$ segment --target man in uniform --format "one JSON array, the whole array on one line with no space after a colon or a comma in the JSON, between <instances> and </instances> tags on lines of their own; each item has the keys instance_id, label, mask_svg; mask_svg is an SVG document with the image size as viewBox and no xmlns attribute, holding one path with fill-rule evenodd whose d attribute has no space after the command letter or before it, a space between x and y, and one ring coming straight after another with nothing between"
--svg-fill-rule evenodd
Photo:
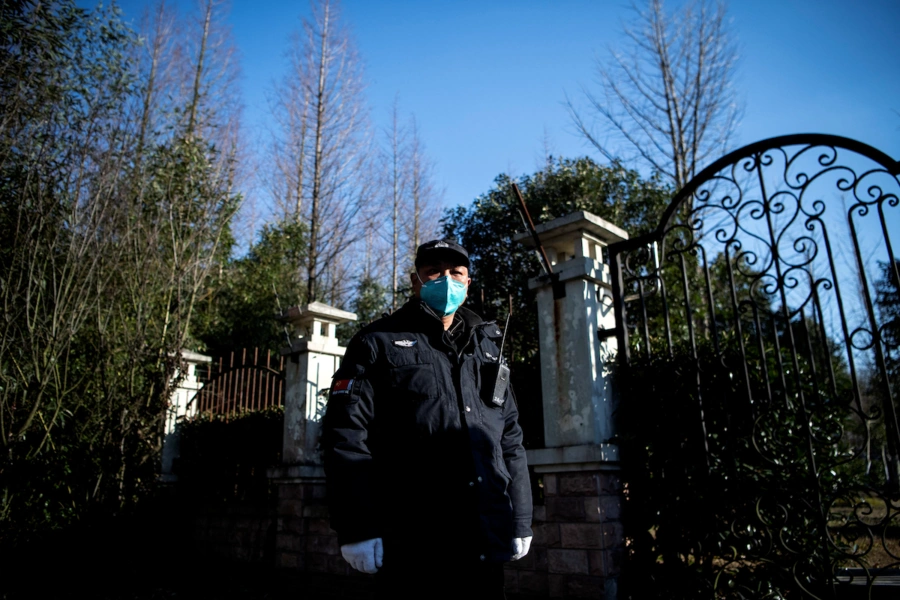
<instances>
[{"instance_id":1,"label":"man in uniform","mask_svg":"<svg viewBox=\"0 0 900 600\"><path fill-rule=\"evenodd\" d=\"M512 389L503 385L509 374L500 369L500 330L494 322L486 322L463 306L470 281L468 252L451 240L434 240L419 246L411 279L414 297L398 310L362 329L350 342L341 366L335 375L323 424L323 443L332 528L338 533L343 557L357 570L375 575L383 597L432 597L503 598L503 562L524 557L531 544L532 501L521 428Z\"/></svg>"}]
</instances>

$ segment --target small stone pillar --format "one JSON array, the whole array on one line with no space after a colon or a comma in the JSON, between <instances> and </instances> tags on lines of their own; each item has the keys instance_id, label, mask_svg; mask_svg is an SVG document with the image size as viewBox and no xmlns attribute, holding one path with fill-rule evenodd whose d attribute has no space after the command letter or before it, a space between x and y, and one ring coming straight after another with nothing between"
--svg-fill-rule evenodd
<instances>
[{"instance_id":1,"label":"small stone pillar","mask_svg":"<svg viewBox=\"0 0 900 600\"><path fill-rule=\"evenodd\" d=\"M340 365L345 349L337 343L336 329L339 324L355 320L357 315L315 301L305 306L291 308L282 316L291 328L291 345L281 351L290 357L285 366L284 426L282 465L269 470L268 475L278 486L278 522L276 536L276 566L296 568L309 573L348 573L348 564L340 557L336 535L330 528L325 500L325 482L321 451L319 447L320 425L333 375Z\"/></svg>"},{"instance_id":2,"label":"small stone pillar","mask_svg":"<svg viewBox=\"0 0 900 600\"><path fill-rule=\"evenodd\" d=\"M162 463L159 481L163 483L174 483L177 479L174 469L175 460L180 457L180 424L183 419L193 417L197 411L197 406L192 402L203 384L197 376L196 367L201 364L211 363L212 357L184 350L180 354L181 360L174 377L178 384L171 394L167 408L162 453Z\"/></svg>"},{"instance_id":3,"label":"small stone pillar","mask_svg":"<svg viewBox=\"0 0 900 600\"><path fill-rule=\"evenodd\" d=\"M345 351L338 343L336 329L339 324L356 320L356 315L318 302L314 302L302 307L291 307L283 317L292 331L290 347L282 350L282 354L291 355L285 366L285 393L284 404L285 420L282 461L285 465L322 465L318 443L321 420L333 376L339 366Z\"/></svg>"},{"instance_id":4,"label":"small stone pillar","mask_svg":"<svg viewBox=\"0 0 900 600\"><path fill-rule=\"evenodd\" d=\"M606 245L629 238L625 231L584 210L544 223L536 228L560 285L564 288L565 295L556 299L548 276L533 278L528 285L536 290L539 330L545 448L528 450L528 461L543 482L544 506L535 506L533 552L530 562L508 566L507 579L511 593L545 593L550 597L586 597L616 600L619 566L624 553L624 539L620 515L622 499L617 446L612 442L615 398L611 384L611 360L615 357L617 346L615 335L605 335L615 327ZM516 240L533 246L530 234L519 234Z\"/></svg>"}]
</instances>

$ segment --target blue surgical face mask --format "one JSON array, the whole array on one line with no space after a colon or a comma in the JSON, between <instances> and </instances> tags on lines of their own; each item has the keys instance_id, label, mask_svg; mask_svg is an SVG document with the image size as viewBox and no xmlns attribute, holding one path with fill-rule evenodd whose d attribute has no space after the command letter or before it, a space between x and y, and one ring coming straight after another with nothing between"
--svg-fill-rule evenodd
<instances>
[{"instance_id":1,"label":"blue surgical face mask","mask_svg":"<svg viewBox=\"0 0 900 600\"><path fill-rule=\"evenodd\" d=\"M454 313L462 304L466 297L467 289L466 285L447 276L443 276L436 279L422 283L420 294L421 299L440 316L446 316Z\"/></svg>"}]
</instances>

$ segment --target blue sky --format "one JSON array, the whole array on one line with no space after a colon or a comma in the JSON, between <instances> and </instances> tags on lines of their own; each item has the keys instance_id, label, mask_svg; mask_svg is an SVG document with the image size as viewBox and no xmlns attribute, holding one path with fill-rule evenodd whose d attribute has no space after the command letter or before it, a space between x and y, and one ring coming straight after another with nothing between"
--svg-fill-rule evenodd
<instances>
[{"instance_id":1,"label":"blue sky","mask_svg":"<svg viewBox=\"0 0 900 600\"><path fill-rule=\"evenodd\" d=\"M415 115L428 153L435 163L436 183L445 190L445 205L467 204L491 187L494 178L503 171L518 175L535 172L544 151L545 137L554 156L595 155L575 133L563 103L566 92L577 99L580 84L592 84L595 59L608 57L607 48L621 42L621 25L630 15L627 1L549 0L488 1L450 0L343 0L342 20L352 31L365 66L368 101L376 127L384 127L394 98L398 96L401 113ZM734 147L776 135L806 132L828 133L853 137L900 159L900 35L900 2L893 0L838 1L834 0L762 0L729 3L741 56L736 85L746 107ZM249 136L264 144L268 122L266 99L273 82L283 77L288 39L311 9L306 1L233 0L228 21L241 56L245 123ZM126 20L137 19L150 0L121 1ZM184 11L194 6L190 0L178 0Z\"/></svg>"}]
</instances>

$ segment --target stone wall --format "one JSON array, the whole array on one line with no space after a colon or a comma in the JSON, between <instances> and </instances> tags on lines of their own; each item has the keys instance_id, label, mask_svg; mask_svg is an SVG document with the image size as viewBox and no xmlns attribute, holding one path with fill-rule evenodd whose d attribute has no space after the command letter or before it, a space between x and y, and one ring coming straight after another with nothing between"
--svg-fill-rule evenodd
<instances>
[{"instance_id":1,"label":"stone wall","mask_svg":"<svg viewBox=\"0 0 900 600\"><path fill-rule=\"evenodd\" d=\"M341 555L336 533L331 529L325 495L325 481L320 467L282 467L271 471L278 483L278 496L274 559L275 566L289 572L302 582L303 589L318 598L366 599L372 596L372 577L354 571Z\"/></svg>"},{"instance_id":2,"label":"stone wall","mask_svg":"<svg viewBox=\"0 0 900 600\"><path fill-rule=\"evenodd\" d=\"M544 505L534 507L534 538L530 554L519 561L508 564L506 568L507 594L528 597L615 599L619 572L624 553L621 517L621 483L617 473L606 471L583 471L555 474L547 473L542 476Z\"/></svg>"},{"instance_id":3,"label":"stone wall","mask_svg":"<svg viewBox=\"0 0 900 600\"><path fill-rule=\"evenodd\" d=\"M274 509L238 507L223 507L205 510L193 519L192 543L201 556L221 558L234 561L271 564L275 553L275 530L277 517Z\"/></svg>"},{"instance_id":4,"label":"stone wall","mask_svg":"<svg viewBox=\"0 0 900 600\"><path fill-rule=\"evenodd\" d=\"M530 553L521 560L507 564L505 574L508 595L512 598L589 598L596 600L615 600L618 576L624 552L621 518L622 494L620 479L616 471L596 470L542 474L543 504L535 505L533 525L534 538ZM372 578L353 571L341 556L336 534L330 528L326 503L324 479L287 479L280 480L275 541L274 564L301 577L326 597L342 598L368 598L372 589Z\"/></svg>"},{"instance_id":5,"label":"stone wall","mask_svg":"<svg viewBox=\"0 0 900 600\"><path fill-rule=\"evenodd\" d=\"M330 529L327 507L325 503L325 482L287 482L279 485L278 516L276 535L276 551L275 562L276 566L304 571L345 575L349 574L349 567L341 556L336 533Z\"/></svg>"}]
</instances>

